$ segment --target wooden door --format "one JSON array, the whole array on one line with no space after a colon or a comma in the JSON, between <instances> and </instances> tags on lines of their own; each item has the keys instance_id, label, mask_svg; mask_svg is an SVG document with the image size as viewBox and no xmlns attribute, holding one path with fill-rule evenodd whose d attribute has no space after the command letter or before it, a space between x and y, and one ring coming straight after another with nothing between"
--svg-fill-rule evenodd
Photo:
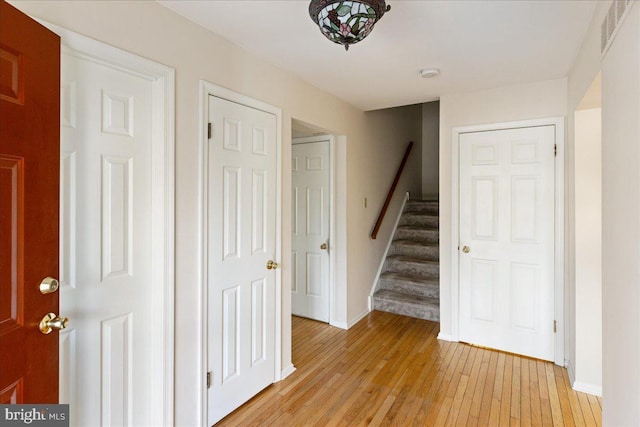
<instances>
[{"instance_id":1,"label":"wooden door","mask_svg":"<svg viewBox=\"0 0 640 427\"><path fill-rule=\"evenodd\" d=\"M209 96L209 120L212 126L212 136L209 142L209 163L207 239L209 289L208 318L208 369L210 377L210 387L208 395L208 425L212 425L275 381L275 341L276 271L268 266L269 261L275 261L276 243L276 115L216 97Z\"/></svg>"},{"instance_id":2,"label":"wooden door","mask_svg":"<svg viewBox=\"0 0 640 427\"><path fill-rule=\"evenodd\" d=\"M293 208L292 217L293 251L292 255L293 271L292 296L292 314L302 316L329 323L329 256L330 196L330 141L320 141L310 142L303 139L293 141L292 154L292 202Z\"/></svg>"},{"instance_id":3,"label":"wooden door","mask_svg":"<svg viewBox=\"0 0 640 427\"><path fill-rule=\"evenodd\" d=\"M0 6L0 367L0 403L58 403L58 333L42 334L39 329L40 321L46 313L58 313L58 292L42 294L38 286L44 278L58 276L59 214L59 144L60 42L59 37L2 0Z\"/></svg>"},{"instance_id":4,"label":"wooden door","mask_svg":"<svg viewBox=\"0 0 640 427\"><path fill-rule=\"evenodd\" d=\"M555 183L554 160L555 126L536 127L468 133L460 135L460 340L471 343L546 360L554 360L554 245Z\"/></svg>"}]
</instances>

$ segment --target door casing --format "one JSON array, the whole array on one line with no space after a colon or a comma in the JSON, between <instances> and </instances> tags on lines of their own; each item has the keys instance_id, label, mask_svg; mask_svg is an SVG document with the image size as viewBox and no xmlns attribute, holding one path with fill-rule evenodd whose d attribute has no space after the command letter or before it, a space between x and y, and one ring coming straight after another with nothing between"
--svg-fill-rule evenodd
<instances>
[{"instance_id":1,"label":"door casing","mask_svg":"<svg viewBox=\"0 0 640 427\"><path fill-rule=\"evenodd\" d=\"M209 96L214 96L276 115L276 242L275 259L279 264L282 259L282 130L282 109L203 80L200 80L200 177L199 237L199 245L198 268L200 288L199 298L200 302L199 312L200 324L200 330L197 334L200 352L197 363L199 374L200 405L199 416L199 425L206 425L208 408L206 379L207 373L207 339L208 335L207 324L208 320L207 259L207 220L208 168L207 164L208 148ZM282 367L282 269L278 267L275 271L275 353L274 362L275 382L280 381L296 369L291 365Z\"/></svg>"},{"instance_id":2,"label":"door casing","mask_svg":"<svg viewBox=\"0 0 640 427\"><path fill-rule=\"evenodd\" d=\"M174 420L174 272L175 263L174 242L174 197L175 191L174 172L175 70L171 68L76 33L48 22L36 19L40 23L61 36L62 48L100 63L127 71L151 81L153 102L152 147L152 177L154 192L152 199L152 269L153 273L152 282L161 284L162 292L154 298L154 312L158 320L157 324L162 326L154 335L154 339L162 349L160 356L154 363L156 368L163 373L162 390L158 390L158 399L153 403L155 412L159 413L164 425L171 425Z\"/></svg>"},{"instance_id":3,"label":"door casing","mask_svg":"<svg viewBox=\"0 0 640 427\"><path fill-rule=\"evenodd\" d=\"M335 176L335 136L329 134L317 136L292 139L292 144L297 144L329 141L329 157L330 161L329 176L329 185L330 189L329 200L330 207L329 212L329 279L329 324L335 326L336 319L334 299L336 295L335 264L335 250L336 248L335 229L336 218L335 213L335 187L336 183Z\"/></svg>"},{"instance_id":4,"label":"door casing","mask_svg":"<svg viewBox=\"0 0 640 427\"><path fill-rule=\"evenodd\" d=\"M565 123L564 116L539 119L457 127L452 128L451 185L452 196L451 217L451 269L448 273L451 279L451 301L440 301L449 305L451 316L451 335L439 334L438 338L449 341L459 341L459 318L460 314L459 301L459 196L460 187L459 178L459 136L464 133L490 131L551 125L555 127L556 152L555 167L555 232L554 243L556 256L554 263L554 316L557 323L557 329L554 342L554 363L561 366L565 366L564 348L564 333L566 322L564 316L565 311L564 284L565 237L564 196L564 169Z\"/></svg>"}]
</instances>

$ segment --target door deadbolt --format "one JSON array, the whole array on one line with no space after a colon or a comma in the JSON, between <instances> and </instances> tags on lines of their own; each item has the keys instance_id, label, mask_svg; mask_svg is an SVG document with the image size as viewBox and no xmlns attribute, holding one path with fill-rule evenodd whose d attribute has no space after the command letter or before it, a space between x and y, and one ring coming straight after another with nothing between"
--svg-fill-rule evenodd
<instances>
[{"instance_id":1,"label":"door deadbolt","mask_svg":"<svg viewBox=\"0 0 640 427\"><path fill-rule=\"evenodd\" d=\"M50 277L45 277L47 278L43 279L39 286L39 289L42 294L47 294L54 293L58 290L59 286L59 281L54 278Z\"/></svg>"}]
</instances>

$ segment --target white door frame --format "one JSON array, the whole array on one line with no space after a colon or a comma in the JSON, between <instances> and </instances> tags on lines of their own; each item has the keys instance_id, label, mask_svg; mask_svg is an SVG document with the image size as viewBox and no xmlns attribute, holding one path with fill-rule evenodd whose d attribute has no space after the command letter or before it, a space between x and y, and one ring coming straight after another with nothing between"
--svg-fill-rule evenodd
<instances>
[{"instance_id":1,"label":"white door frame","mask_svg":"<svg viewBox=\"0 0 640 427\"><path fill-rule=\"evenodd\" d=\"M208 330L207 326L208 316L208 303L207 244L206 237L208 233L207 227L208 185L208 148L209 96L213 96L276 115L276 240L275 260L280 263L282 258L282 112L280 108L200 79L200 181L199 234L200 238L199 247L198 266L200 282L200 299L199 316L200 320L199 347L201 352L198 358L200 399L201 411L201 424L205 427L208 412L206 374L207 368ZM274 370L275 382L281 380L283 371L282 358L282 269L278 268L275 272L275 345Z\"/></svg>"},{"instance_id":2,"label":"white door frame","mask_svg":"<svg viewBox=\"0 0 640 427\"><path fill-rule=\"evenodd\" d=\"M556 365L565 366L564 351L564 332L565 328L564 309L564 279L565 239L564 232L565 228L564 219L564 177L565 121L564 117L553 117L549 118L459 127L452 128L451 184L452 193L451 230L451 299L450 303L451 311L452 330L451 341L459 341L459 248L459 154L459 139L461 134L476 132L555 125L555 138L557 149L557 155L555 159L555 226L554 247L555 251L554 272L554 314L557 325L557 330L554 341L554 361Z\"/></svg>"},{"instance_id":3,"label":"white door frame","mask_svg":"<svg viewBox=\"0 0 640 427\"><path fill-rule=\"evenodd\" d=\"M330 162L329 176L330 178L330 188L329 201L330 205L329 220L330 224L329 231L329 278L329 324L334 326L337 321L333 302L336 294L335 265L335 225L336 221L335 210L335 188L336 184L335 173L335 136L327 134L318 136L299 138L292 138L292 145L297 144L319 142L328 141L330 150L329 156Z\"/></svg>"},{"instance_id":4,"label":"white door frame","mask_svg":"<svg viewBox=\"0 0 640 427\"><path fill-rule=\"evenodd\" d=\"M174 202L175 189L174 172L175 127L175 70L169 67L87 37L50 23L34 18L61 37L61 49L67 48L72 55L135 75L150 81L152 89L152 199L151 218L152 240L151 268L152 274L151 283L160 284L162 291L151 295L153 316L162 327L149 332L152 336L153 347L163 349L153 361L153 372L162 372L162 389L153 391L157 394L152 401L152 413L162 414L162 425L172 425L174 421L174 295L175 291L174 274L175 263L174 242L175 235Z\"/></svg>"}]
</instances>

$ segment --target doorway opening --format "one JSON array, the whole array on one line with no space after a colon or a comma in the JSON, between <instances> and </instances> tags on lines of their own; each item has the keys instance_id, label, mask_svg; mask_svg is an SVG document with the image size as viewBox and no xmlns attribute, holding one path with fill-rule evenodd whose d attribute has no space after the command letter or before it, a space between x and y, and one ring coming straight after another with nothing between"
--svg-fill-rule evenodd
<instances>
[{"instance_id":1,"label":"doorway opening","mask_svg":"<svg viewBox=\"0 0 640 427\"><path fill-rule=\"evenodd\" d=\"M314 319L347 330L346 259L346 235L345 231L346 217L346 138L331 131L292 118L291 162L291 232L292 251L290 260L291 266L291 315ZM292 356L295 365L296 338L292 337Z\"/></svg>"},{"instance_id":2,"label":"doorway opening","mask_svg":"<svg viewBox=\"0 0 640 427\"><path fill-rule=\"evenodd\" d=\"M291 191L292 221L291 225L292 245L291 263L292 279L291 286L292 314L327 323L331 322L332 297L334 293L335 235L335 191L334 147L335 138L332 134L297 120L292 119L292 180Z\"/></svg>"}]
</instances>

